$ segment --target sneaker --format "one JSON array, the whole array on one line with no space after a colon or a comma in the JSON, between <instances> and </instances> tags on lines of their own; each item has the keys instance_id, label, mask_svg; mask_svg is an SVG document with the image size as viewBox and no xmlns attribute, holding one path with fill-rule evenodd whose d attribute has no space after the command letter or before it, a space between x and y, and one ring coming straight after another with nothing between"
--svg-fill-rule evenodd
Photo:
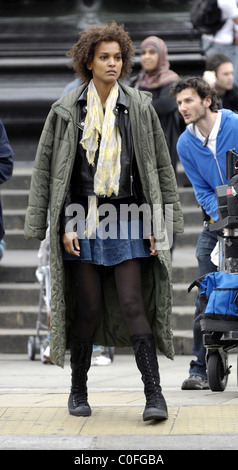
<instances>
[{"instance_id":1,"label":"sneaker","mask_svg":"<svg viewBox=\"0 0 238 470\"><path fill-rule=\"evenodd\" d=\"M42 362L53 364L53 363L50 356L50 347L49 345L47 346L46 347L43 353L43 358Z\"/></svg>"},{"instance_id":2,"label":"sneaker","mask_svg":"<svg viewBox=\"0 0 238 470\"><path fill-rule=\"evenodd\" d=\"M209 389L208 381L202 377L198 375L191 375L190 377L183 382L181 389L184 390L205 390Z\"/></svg>"},{"instance_id":3,"label":"sneaker","mask_svg":"<svg viewBox=\"0 0 238 470\"><path fill-rule=\"evenodd\" d=\"M94 365L103 366L111 364L111 359L106 357L102 355L98 356L94 358L92 358L91 363L91 365Z\"/></svg>"}]
</instances>

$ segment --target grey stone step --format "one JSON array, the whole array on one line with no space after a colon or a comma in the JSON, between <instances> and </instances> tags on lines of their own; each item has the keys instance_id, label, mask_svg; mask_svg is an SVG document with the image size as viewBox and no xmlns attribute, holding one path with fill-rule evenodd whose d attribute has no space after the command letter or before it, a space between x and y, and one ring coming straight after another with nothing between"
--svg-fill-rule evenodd
<instances>
[{"instance_id":1,"label":"grey stone step","mask_svg":"<svg viewBox=\"0 0 238 470\"><path fill-rule=\"evenodd\" d=\"M38 249L40 242L36 239L25 240L24 236L24 229L16 227L14 228L5 228L5 240L7 244L8 249L13 250L29 250ZM194 225L190 227L185 227L184 233L176 235L175 242L176 248L180 248L193 247L195 254L195 249L198 238L202 230L201 225L197 226ZM23 228L23 219L15 219ZM7 226L11 225L11 221L9 218Z\"/></svg>"},{"instance_id":2,"label":"grey stone step","mask_svg":"<svg viewBox=\"0 0 238 470\"><path fill-rule=\"evenodd\" d=\"M18 283L28 283L35 282L36 280L36 267L32 266L8 266L0 264L0 282L9 283L13 282Z\"/></svg>"},{"instance_id":3,"label":"grey stone step","mask_svg":"<svg viewBox=\"0 0 238 470\"><path fill-rule=\"evenodd\" d=\"M189 283L174 283L173 286L173 305L176 306L187 306L194 305L197 294L197 288L194 288L189 294L188 291Z\"/></svg>"},{"instance_id":4,"label":"grey stone step","mask_svg":"<svg viewBox=\"0 0 238 470\"><path fill-rule=\"evenodd\" d=\"M1 192L1 199L3 210L10 209L14 210L15 209L26 209L28 205L29 191L28 189L2 189Z\"/></svg>"},{"instance_id":5,"label":"grey stone step","mask_svg":"<svg viewBox=\"0 0 238 470\"><path fill-rule=\"evenodd\" d=\"M36 329L32 328L26 329L27 328L21 329L0 329L0 353L9 353L28 354L27 347L28 340L30 336L36 337ZM173 343L174 345L175 354L180 355L192 355L193 334L191 330L182 330L180 331L174 331ZM47 331L40 331L40 337L42 341L47 334ZM115 353L123 353L124 348L117 348Z\"/></svg>"},{"instance_id":6,"label":"grey stone step","mask_svg":"<svg viewBox=\"0 0 238 470\"><path fill-rule=\"evenodd\" d=\"M11 250L9 245L7 245L7 249L0 263L0 282L31 282L35 282L36 278L35 272L38 266L39 260L35 254L36 250L30 250L30 247L27 254L24 249L25 257L29 257L33 256L32 265L25 265L20 263L25 263L21 256L22 261L17 261L18 254L20 250ZM182 266L173 266L173 283L181 282L190 284L197 276L197 266L187 266L186 268ZM16 253L15 260L14 262L14 253ZM31 255L32 251L33 251L34 255ZM10 265L9 263L9 259L11 259Z\"/></svg>"},{"instance_id":7,"label":"grey stone step","mask_svg":"<svg viewBox=\"0 0 238 470\"><path fill-rule=\"evenodd\" d=\"M179 248L184 248L189 247L189 248L193 247L195 254L195 250L197 242L199 236L202 231L202 224L200 225L194 225L188 226L190 225L185 225L183 234L177 234L175 240L175 246Z\"/></svg>"},{"instance_id":8,"label":"grey stone step","mask_svg":"<svg viewBox=\"0 0 238 470\"><path fill-rule=\"evenodd\" d=\"M37 322L38 314L42 322L46 324L46 309L44 305L40 313L39 310L39 304L34 305L1 305L0 310L0 328L6 328L4 329L15 328L34 328ZM195 307L192 305L190 306L174 306L172 316L172 324L173 330L188 330L193 328L193 323Z\"/></svg>"},{"instance_id":9,"label":"grey stone step","mask_svg":"<svg viewBox=\"0 0 238 470\"><path fill-rule=\"evenodd\" d=\"M186 266L188 267L184 267L180 266L182 267L173 267L173 277L172 275L173 284L180 282L185 283L188 285L190 285L196 278L197 280L197 267L195 266L190 266L192 267Z\"/></svg>"},{"instance_id":10,"label":"grey stone step","mask_svg":"<svg viewBox=\"0 0 238 470\"><path fill-rule=\"evenodd\" d=\"M30 336L36 336L36 329L31 328L27 329L0 329L0 353L17 353L28 354L27 347L28 340ZM42 331L41 334L42 339L47 335L47 331Z\"/></svg>"},{"instance_id":11,"label":"grey stone step","mask_svg":"<svg viewBox=\"0 0 238 470\"><path fill-rule=\"evenodd\" d=\"M22 189L29 190L31 177L33 168L33 161L29 162L22 161L20 162L15 162L12 176L9 180L5 182L1 189L3 190L10 189L15 189L19 190Z\"/></svg>"},{"instance_id":12,"label":"grey stone step","mask_svg":"<svg viewBox=\"0 0 238 470\"><path fill-rule=\"evenodd\" d=\"M27 267L29 266L34 267L38 266L39 261L38 256L38 250L29 250L26 252L23 250L6 250L4 256L1 261L0 266L3 267L7 266L16 267Z\"/></svg>"},{"instance_id":13,"label":"grey stone step","mask_svg":"<svg viewBox=\"0 0 238 470\"><path fill-rule=\"evenodd\" d=\"M188 330L193 329L194 314L195 310L195 305L190 305L186 306L182 305L183 306L173 306L172 311L172 323L173 331L178 330Z\"/></svg>"},{"instance_id":14,"label":"grey stone step","mask_svg":"<svg viewBox=\"0 0 238 470\"><path fill-rule=\"evenodd\" d=\"M47 323L47 316L44 308L39 314L39 306L29 305L31 306L2 306L1 304L0 311L0 328L5 330L30 328L35 329L38 317L42 323Z\"/></svg>"},{"instance_id":15,"label":"grey stone step","mask_svg":"<svg viewBox=\"0 0 238 470\"><path fill-rule=\"evenodd\" d=\"M193 353L192 349L193 345L193 331L191 330L174 330L173 333L173 339L175 354L182 355L192 355ZM188 367L189 369L189 365L188 363ZM185 373L186 375L186 370Z\"/></svg>"},{"instance_id":16,"label":"grey stone step","mask_svg":"<svg viewBox=\"0 0 238 470\"><path fill-rule=\"evenodd\" d=\"M198 208L198 204L195 197L194 191L192 187L180 187L178 188L180 200L182 207L185 206L189 206L193 205Z\"/></svg>"},{"instance_id":17,"label":"grey stone step","mask_svg":"<svg viewBox=\"0 0 238 470\"><path fill-rule=\"evenodd\" d=\"M7 250L21 250L26 251L33 250L37 250L39 249L40 241L36 239L25 240L24 235L24 230L22 229L6 229L5 232L4 240L5 240L7 246Z\"/></svg>"},{"instance_id":18,"label":"grey stone step","mask_svg":"<svg viewBox=\"0 0 238 470\"><path fill-rule=\"evenodd\" d=\"M201 228L203 223L201 208L200 207L192 206L183 206L182 209L184 220L185 227L186 226L191 227L192 225L196 225L201 224Z\"/></svg>"},{"instance_id":19,"label":"grey stone step","mask_svg":"<svg viewBox=\"0 0 238 470\"><path fill-rule=\"evenodd\" d=\"M5 228L5 236L4 238L7 244L8 249L13 250L29 250L38 249L40 242L39 240L35 239L26 240L24 237L24 230L16 227L14 228ZM193 226L193 229L187 230L185 226L185 232L182 234L176 235L175 244L176 248L181 249L179 248L193 247L195 252L195 248L199 235L201 232L201 227Z\"/></svg>"},{"instance_id":20,"label":"grey stone step","mask_svg":"<svg viewBox=\"0 0 238 470\"><path fill-rule=\"evenodd\" d=\"M0 283L0 291L1 305L7 305L5 306L14 305L37 305L39 302L40 285L37 282L33 283L16 283L10 282L12 283Z\"/></svg>"},{"instance_id":21,"label":"grey stone step","mask_svg":"<svg viewBox=\"0 0 238 470\"><path fill-rule=\"evenodd\" d=\"M5 230L6 229L22 230L24 229L24 225L26 213L26 209L3 209L3 217Z\"/></svg>"},{"instance_id":22,"label":"grey stone step","mask_svg":"<svg viewBox=\"0 0 238 470\"><path fill-rule=\"evenodd\" d=\"M6 250L3 258L0 264L0 294L1 298L0 317L0 352L11 353L15 352L27 354L27 343L29 336L36 335L36 324L39 307L39 301L40 285L37 281L35 275L35 270L38 265L39 260L37 256L38 250ZM188 285L194 280L197 268L197 263L194 254L194 247L175 248L173 256L174 292L174 301L172 321L174 333L174 345L176 354L192 354L192 330L194 311L194 304L196 293L196 288L193 293L189 294L187 292ZM46 316L45 312L42 312L42 316Z\"/></svg>"}]
</instances>

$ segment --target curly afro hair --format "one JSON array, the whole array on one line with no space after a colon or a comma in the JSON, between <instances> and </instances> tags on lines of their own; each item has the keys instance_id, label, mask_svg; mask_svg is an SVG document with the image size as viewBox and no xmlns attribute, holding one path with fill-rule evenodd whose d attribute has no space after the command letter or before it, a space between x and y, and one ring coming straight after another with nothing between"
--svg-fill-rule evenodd
<instances>
[{"instance_id":1,"label":"curly afro hair","mask_svg":"<svg viewBox=\"0 0 238 470\"><path fill-rule=\"evenodd\" d=\"M119 43L120 45L122 56L122 60L123 64L120 78L124 78L129 75L134 64L133 61L135 50L133 43L128 34L124 29L124 25L118 25L114 20L111 24L97 25L89 26L87 31L81 33L80 39L77 42L66 55L73 58L73 66L77 76L79 76L84 82L88 83L92 78L92 71L87 69L87 65L93 60L96 48L102 41L114 41Z\"/></svg>"}]
</instances>

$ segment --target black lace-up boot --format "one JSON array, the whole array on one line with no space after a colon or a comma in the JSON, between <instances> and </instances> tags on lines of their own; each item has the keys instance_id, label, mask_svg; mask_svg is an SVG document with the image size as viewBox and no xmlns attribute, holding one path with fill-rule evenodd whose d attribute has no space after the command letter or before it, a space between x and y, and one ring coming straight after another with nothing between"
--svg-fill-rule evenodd
<instances>
[{"instance_id":1,"label":"black lace-up boot","mask_svg":"<svg viewBox=\"0 0 238 470\"><path fill-rule=\"evenodd\" d=\"M131 342L134 350L137 366L142 376L142 380L144 384L144 391L146 399L146 404L143 415L143 420L146 421L154 419L157 420L164 420L168 418L167 406L164 398L161 392L159 370L154 339L153 334L144 334L142 335L133 335L131 338Z\"/></svg>"},{"instance_id":2,"label":"black lace-up boot","mask_svg":"<svg viewBox=\"0 0 238 470\"><path fill-rule=\"evenodd\" d=\"M68 407L70 415L79 416L91 416L91 409L88 403L87 398L87 374L89 370L91 363L92 350L93 346L92 338L84 339L80 339L72 336L70 348L71 356L70 360L72 372L71 383L71 392L68 401Z\"/></svg>"}]
</instances>

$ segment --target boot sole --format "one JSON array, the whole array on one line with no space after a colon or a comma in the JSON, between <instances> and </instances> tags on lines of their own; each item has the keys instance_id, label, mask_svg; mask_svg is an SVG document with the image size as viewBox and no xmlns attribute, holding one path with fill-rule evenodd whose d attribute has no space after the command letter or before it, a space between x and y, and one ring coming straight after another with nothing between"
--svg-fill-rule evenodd
<instances>
[{"instance_id":1,"label":"boot sole","mask_svg":"<svg viewBox=\"0 0 238 470\"><path fill-rule=\"evenodd\" d=\"M160 421L168 419L168 415L167 411L160 411L156 408L150 408L143 413L143 421L156 420Z\"/></svg>"},{"instance_id":2,"label":"boot sole","mask_svg":"<svg viewBox=\"0 0 238 470\"><path fill-rule=\"evenodd\" d=\"M87 410L89 409L77 409L73 410L69 410L69 414L74 416L81 417L86 417L91 415L91 409Z\"/></svg>"}]
</instances>

